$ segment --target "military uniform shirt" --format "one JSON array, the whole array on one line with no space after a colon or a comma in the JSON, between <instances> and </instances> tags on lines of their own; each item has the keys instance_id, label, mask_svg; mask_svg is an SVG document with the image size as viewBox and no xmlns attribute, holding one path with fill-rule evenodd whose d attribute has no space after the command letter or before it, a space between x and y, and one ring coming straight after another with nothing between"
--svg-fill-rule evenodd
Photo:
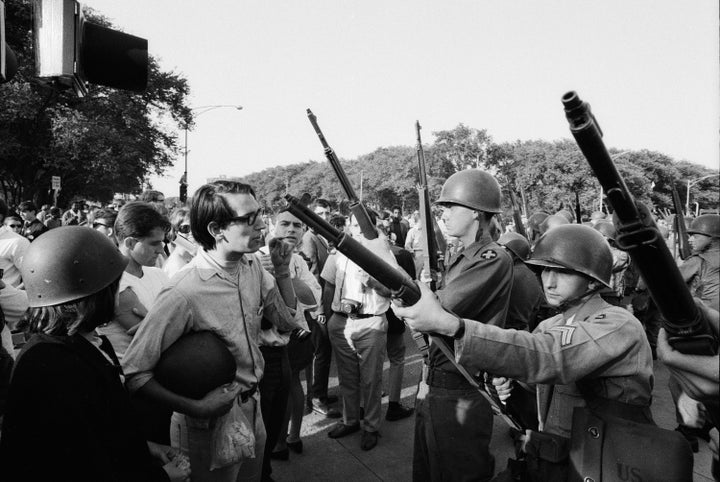
<instances>
[{"instance_id":1,"label":"military uniform shirt","mask_svg":"<svg viewBox=\"0 0 720 482\"><path fill-rule=\"evenodd\" d=\"M698 297L707 305L717 310L720 310L720 248L716 247L711 247L706 250L689 257L679 266L684 279L689 285L693 295Z\"/></svg>"},{"instance_id":2,"label":"military uniform shirt","mask_svg":"<svg viewBox=\"0 0 720 482\"><path fill-rule=\"evenodd\" d=\"M503 329L468 320L464 337L456 342L456 359L472 373L482 370L531 384L538 384L538 411L541 430L569 438L574 406L585 406L585 401L574 383L583 380L594 396L638 406L649 406L653 384L653 374L651 350L639 321L626 310L606 303L597 293L583 305L569 324L561 314L543 321L533 333Z\"/></svg>"}]
</instances>

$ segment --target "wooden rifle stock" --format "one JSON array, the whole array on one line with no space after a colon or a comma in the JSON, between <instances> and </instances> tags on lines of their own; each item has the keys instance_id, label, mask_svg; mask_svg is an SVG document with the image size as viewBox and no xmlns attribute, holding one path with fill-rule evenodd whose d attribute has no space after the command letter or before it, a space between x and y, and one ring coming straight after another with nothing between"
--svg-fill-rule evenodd
<instances>
[{"instance_id":1,"label":"wooden rifle stock","mask_svg":"<svg viewBox=\"0 0 720 482\"><path fill-rule=\"evenodd\" d=\"M614 222L617 232L616 242L619 248L628 252L641 273L651 295L664 319L664 323L671 344L682 353L707 355L717 353L717 340L712 334L707 322L701 315L684 281L676 264L647 207L636 202L616 168L602 140L602 132L587 103L583 102L572 90L562 97L562 101L571 132L606 194L607 200L614 210Z\"/></svg>"},{"instance_id":2,"label":"wooden rifle stock","mask_svg":"<svg viewBox=\"0 0 720 482\"><path fill-rule=\"evenodd\" d=\"M378 237L377 231L373 222L366 208L356 194L337 156L326 140L317 122L317 118L308 107L306 111L309 119L322 144L327 159L330 163L350 203L349 207L352 213L355 217L364 236L368 239L374 239Z\"/></svg>"},{"instance_id":3,"label":"wooden rifle stock","mask_svg":"<svg viewBox=\"0 0 720 482\"><path fill-rule=\"evenodd\" d=\"M515 231L527 239L528 238L526 230L522 220L521 212L517 202L517 199L513 190L511 189L509 190L511 202L513 210L513 218L515 226Z\"/></svg>"}]
</instances>

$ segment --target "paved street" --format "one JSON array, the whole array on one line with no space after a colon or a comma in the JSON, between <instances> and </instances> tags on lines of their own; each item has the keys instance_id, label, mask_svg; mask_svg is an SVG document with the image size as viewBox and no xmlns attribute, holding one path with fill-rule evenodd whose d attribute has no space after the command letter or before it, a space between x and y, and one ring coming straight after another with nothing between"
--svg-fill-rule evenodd
<instances>
[{"instance_id":1,"label":"paved street","mask_svg":"<svg viewBox=\"0 0 720 482\"><path fill-rule=\"evenodd\" d=\"M303 454L291 453L289 462L273 460L273 478L278 481L381 481L398 482L411 481L412 475L413 417L394 422L383 421L379 442L376 448L367 452L360 450L360 432L335 440L327 438L327 430L336 422L314 413L304 417L302 433L304 448ZM667 388L668 371L656 361L655 366L655 389L653 395L653 415L659 426L672 429L676 426L670 393ZM406 342L408 349L402 396L404 405L413 405L416 383L420 373L421 358L410 336L406 332ZM507 427L501 419L496 416L492 446L498 469L504 468L507 458L514 454ZM700 452L695 455L695 481L712 481L710 474L711 455L707 443L700 439ZM330 384L332 393L337 393L337 375L333 365ZM386 361L384 369L384 379L386 383L389 365ZM382 402L387 406L387 397Z\"/></svg>"}]
</instances>

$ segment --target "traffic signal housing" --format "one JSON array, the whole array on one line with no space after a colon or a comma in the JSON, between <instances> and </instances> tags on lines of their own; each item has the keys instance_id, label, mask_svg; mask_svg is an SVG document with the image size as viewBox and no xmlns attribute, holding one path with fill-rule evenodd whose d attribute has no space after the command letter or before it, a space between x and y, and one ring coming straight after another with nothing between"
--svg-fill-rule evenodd
<instances>
[{"instance_id":1,"label":"traffic signal housing","mask_svg":"<svg viewBox=\"0 0 720 482\"><path fill-rule=\"evenodd\" d=\"M14 51L6 44L5 27L5 9L4 2L0 0L0 83L5 83L12 79L17 70L17 60Z\"/></svg>"},{"instance_id":2,"label":"traffic signal housing","mask_svg":"<svg viewBox=\"0 0 720 482\"><path fill-rule=\"evenodd\" d=\"M87 95L89 84L96 84L114 88L139 92L146 89L148 77L148 44L147 40L86 21L80 3L75 0L34 0L33 7L36 74L40 77L55 79L60 85L74 88L79 96Z\"/></svg>"}]
</instances>

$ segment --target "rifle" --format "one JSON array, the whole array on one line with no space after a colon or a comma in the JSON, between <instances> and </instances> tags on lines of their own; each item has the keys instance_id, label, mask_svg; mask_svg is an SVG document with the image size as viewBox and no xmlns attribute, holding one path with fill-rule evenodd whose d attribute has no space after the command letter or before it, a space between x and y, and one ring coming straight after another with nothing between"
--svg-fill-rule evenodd
<instances>
[{"instance_id":1,"label":"rifle","mask_svg":"<svg viewBox=\"0 0 720 482\"><path fill-rule=\"evenodd\" d=\"M287 210L334 245L336 249L347 257L392 292L392 297L400 299L407 305L413 305L419 300L421 295L418 287L408 274L401 270L395 269L346 233L340 232L313 212L300 200L289 194L285 194L285 198L288 203ZM524 428L518 417L509 412L508 408L504 406L484 390L480 386L464 367L456 363L453 353L443 340L430 335L433 341L471 384L483 395L490 404L494 412L499 415L514 429L524 432Z\"/></svg>"},{"instance_id":2,"label":"rifle","mask_svg":"<svg viewBox=\"0 0 720 482\"><path fill-rule=\"evenodd\" d=\"M602 140L602 132L587 103L583 102L573 90L562 96L565 113L575 140L606 193L606 199L614 210L614 221L617 231L616 242L619 248L628 252L646 283L650 293L664 319L664 324L669 336L669 342L680 352L690 354L709 355L717 353L717 341L713 335L707 322L701 315L679 270L647 207L636 202L616 168Z\"/></svg>"},{"instance_id":3,"label":"rifle","mask_svg":"<svg viewBox=\"0 0 720 482\"><path fill-rule=\"evenodd\" d=\"M576 189L575 194L575 211L576 223L578 224L582 224L581 213L580 201L579 197L579 193Z\"/></svg>"},{"instance_id":4,"label":"rifle","mask_svg":"<svg viewBox=\"0 0 720 482\"><path fill-rule=\"evenodd\" d=\"M528 239L527 233L524 226L522 219L521 212L519 207L517 201L514 191L511 189L509 190L510 198L513 210L513 216L515 227L516 232L524 237Z\"/></svg>"},{"instance_id":5,"label":"rifle","mask_svg":"<svg viewBox=\"0 0 720 482\"><path fill-rule=\"evenodd\" d=\"M443 271L444 254L447 248L444 237L441 232L433 215L430 207L429 192L427 180L425 158L420 133L421 127L418 120L416 123L417 145L417 155L419 171L419 184L417 188L419 197L419 204L422 227L421 234L421 241L423 249L424 265L423 263L425 273L429 274L431 279L430 284L431 289L435 292L437 280L437 274Z\"/></svg>"},{"instance_id":6,"label":"rifle","mask_svg":"<svg viewBox=\"0 0 720 482\"><path fill-rule=\"evenodd\" d=\"M350 203L349 207L352 213L355 217L364 236L368 239L374 239L378 237L377 231L367 210L356 194L337 156L326 140L317 122L317 118L308 107L307 115L323 146L326 157L330 163Z\"/></svg>"},{"instance_id":7,"label":"rifle","mask_svg":"<svg viewBox=\"0 0 720 482\"><path fill-rule=\"evenodd\" d=\"M691 248L689 244L689 240L681 203L678 192L675 186L673 184L672 191L673 202L675 213L675 220L674 220L676 236L676 242L678 245L679 257L683 260L687 259L691 254Z\"/></svg>"}]
</instances>

